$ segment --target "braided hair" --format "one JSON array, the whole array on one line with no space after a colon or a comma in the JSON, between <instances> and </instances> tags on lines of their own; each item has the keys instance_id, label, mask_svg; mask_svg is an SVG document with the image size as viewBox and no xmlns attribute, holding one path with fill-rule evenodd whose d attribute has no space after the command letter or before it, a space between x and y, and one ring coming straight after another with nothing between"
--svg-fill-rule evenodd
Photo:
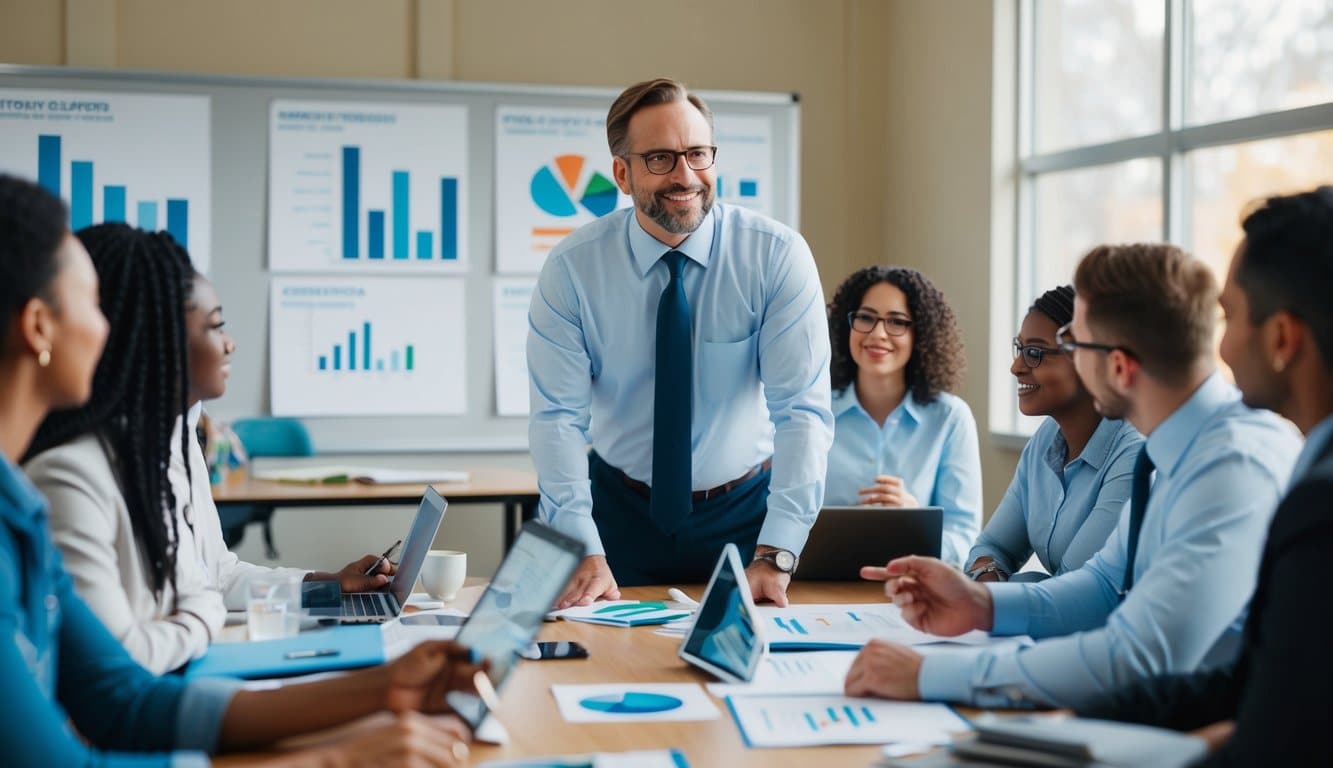
<instances>
[{"instance_id":1,"label":"braided hair","mask_svg":"<svg viewBox=\"0 0 1333 768\"><path fill-rule=\"evenodd\" d=\"M178 418L182 424L180 435L182 455L187 456L189 430L184 428L188 396L188 351L185 316L196 273L185 250L167 232L149 233L116 222L86 228L76 233L89 252L99 277L101 306L110 324L110 336L95 372L91 399L80 408L52 413L42 423L24 460L88 433L96 434L111 458L155 595L160 596L168 583L175 594L178 535L176 499L168 477L172 433Z\"/></svg>"},{"instance_id":2,"label":"braided hair","mask_svg":"<svg viewBox=\"0 0 1333 768\"><path fill-rule=\"evenodd\" d=\"M962 336L953 312L943 294L921 273L911 268L890 266L870 266L853 273L838 288L827 309L831 344L831 386L834 391L844 390L856 381L857 365L851 354L849 314L857 310L869 289L880 283L891 283L905 294L912 320L913 341L912 352L904 370L906 385L917 403L924 405L934 401L941 392L957 393L961 390L966 364Z\"/></svg>"}]
</instances>

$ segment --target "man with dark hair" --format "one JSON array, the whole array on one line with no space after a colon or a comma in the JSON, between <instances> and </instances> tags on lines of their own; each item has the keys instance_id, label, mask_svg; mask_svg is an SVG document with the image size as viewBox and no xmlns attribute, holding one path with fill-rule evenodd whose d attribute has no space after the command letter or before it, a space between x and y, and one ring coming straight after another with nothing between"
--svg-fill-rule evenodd
<instances>
[{"instance_id":1,"label":"man with dark hair","mask_svg":"<svg viewBox=\"0 0 1333 768\"><path fill-rule=\"evenodd\" d=\"M1279 506L1268 532L1238 661L1192 674L1151 677L1080 709L1080 714L1193 730L1219 721L1234 721L1234 734L1206 761L1210 766L1293 765L1309 762L1320 753L1333 713L1328 685L1333 678L1333 657L1327 652L1333 621L1326 610L1310 598L1327 579L1327 566L1333 555L1333 517L1328 510L1333 488L1333 303L1333 185L1310 192L1271 199L1244 220L1245 239L1236 252L1220 301L1227 318L1221 350L1249 406L1272 409L1295 423L1308 436L1292 476L1291 488Z\"/></svg>"},{"instance_id":2,"label":"man with dark hair","mask_svg":"<svg viewBox=\"0 0 1333 768\"><path fill-rule=\"evenodd\" d=\"M657 79L632 85L617 98L608 112L607 131L616 182L634 201L633 209L613 212L569 235L549 254L532 299L527 353L531 382L530 444L541 493L540 514L555 527L586 542L589 553L557 607L619 597L618 585L705 581L725 543L734 542L752 562L747 571L754 597L784 604L786 588L822 499L831 430L828 331L819 279L809 247L795 230L745 209L716 204L712 117L704 101L673 80Z\"/></svg>"},{"instance_id":3,"label":"man with dark hair","mask_svg":"<svg viewBox=\"0 0 1333 768\"><path fill-rule=\"evenodd\" d=\"M1073 322L1058 333L1061 349L1073 355L1076 370L1104 416L1127 419L1147 440L1135 463L1130 503L1103 549L1081 568L1036 584L979 584L932 558L909 557L862 571L865 577L886 580L886 591L914 627L947 636L978 628L999 635L1030 635L1039 641L1031 646L922 657L910 649L879 642L868 644L850 670L846 684L848 694L958 701L983 706L1085 706L1114 689L1157 674L1192 671L1202 664L1224 663L1235 658L1245 606L1254 586L1262 537L1298 452L1299 438L1271 413L1250 410L1239 401L1239 393L1215 371L1211 346L1218 290L1205 266L1171 245L1130 245L1097 247L1084 258L1076 272Z\"/></svg>"}]
</instances>

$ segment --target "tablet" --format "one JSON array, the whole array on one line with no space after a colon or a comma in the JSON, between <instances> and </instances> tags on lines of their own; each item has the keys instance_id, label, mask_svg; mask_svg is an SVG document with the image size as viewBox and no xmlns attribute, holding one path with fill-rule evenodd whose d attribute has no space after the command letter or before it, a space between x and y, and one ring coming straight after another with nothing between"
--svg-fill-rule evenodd
<instances>
[{"instance_id":1,"label":"tablet","mask_svg":"<svg viewBox=\"0 0 1333 768\"><path fill-rule=\"evenodd\" d=\"M457 642L471 649L476 660L490 660L489 676L495 688L500 690L521 653L529 648L541 627L544 618L566 586L571 576L583 558L584 547L582 543L535 521L530 521L524 525L513 545L505 556L490 583L457 635ZM446 702L476 731L489 711L480 698L470 693L453 691L446 694Z\"/></svg>"},{"instance_id":2,"label":"tablet","mask_svg":"<svg viewBox=\"0 0 1333 768\"><path fill-rule=\"evenodd\" d=\"M723 550L708 585L694 622L681 645L678 656L687 662L711 673L726 682L741 683L750 681L766 651L766 644L756 621L756 611L745 572L734 544L727 544Z\"/></svg>"}]
</instances>

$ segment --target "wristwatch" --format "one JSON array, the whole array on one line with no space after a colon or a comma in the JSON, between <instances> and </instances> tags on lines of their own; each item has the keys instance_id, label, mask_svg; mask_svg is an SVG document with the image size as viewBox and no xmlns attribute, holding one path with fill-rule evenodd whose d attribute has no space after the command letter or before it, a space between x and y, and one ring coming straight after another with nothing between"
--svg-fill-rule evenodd
<instances>
[{"instance_id":1,"label":"wristwatch","mask_svg":"<svg viewBox=\"0 0 1333 768\"><path fill-rule=\"evenodd\" d=\"M1002 570L992 561L980 567L967 571L967 576L976 581L980 576L990 573L996 573L1001 580L1007 581L1008 575Z\"/></svg>"},{"instance_id":2,"label":"wristwatch","mask_svg":"<svg viewBox=\"0 0 1333 768\"><path fill-rule=\"evenodd\" d=\"M783 549L776 549L769 551L756 553L753 559L755 561L765 561L771 564L780 571L789 574L794 574L800 559L793 552Z\"/></svg>"}]
</instances>

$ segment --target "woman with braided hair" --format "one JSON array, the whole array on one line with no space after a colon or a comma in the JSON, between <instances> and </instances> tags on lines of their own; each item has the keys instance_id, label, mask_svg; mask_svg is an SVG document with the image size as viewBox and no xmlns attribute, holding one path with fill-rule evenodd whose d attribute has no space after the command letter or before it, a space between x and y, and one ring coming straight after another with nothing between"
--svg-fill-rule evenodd
<instances>
[{"instance_id":1,"label":"woman with braided hair","mask_svg":"<svg viewBox=\"0 0 1333 768\"><path fill-rule=\"evenodd\" d=\"M457 718L425 718L417 712L447 712L444 690L469 688L477 668L468 662L468 651L450 642L425 642L392 663L335 678L265 690L246 690L238 681L210 678L188 681L176 676L155 677L134 661L75 592L51 540L47 502L16 466L43 420L55 409L77 407L88 401L108 325L98 308L99 278L82 244L67 230L64 204L35 184L0 173L0 690L5 691L5 716L0 718L0 764L11 767L92 765L125 766L207 765L206 753L256 749L285 738L329 728L381 710L394 712L394 721L328 745L265 757L267 766L415 764L452 767L467 762L466 729ZM125 295L130 302L150 301L149 295ZM171 584L171 572L162 570L163 584Z\"/></svg>"},{"instance_id":2,"label":"woman with braided hair","mask_svg":"<svg viewBox=\"0 0 1333 768\"><path fill-rule=\"evenodd\" d=\"M953 312L943 294L918 271L903 267L871 266L855 272L841 284L827 310L833 356L830 368L835 429L828 462L825 504L833 506L857 504L905 508L936 505L944 510L941 556L947 562L960 565L981 524L981 471L976 425L969 407L956 393L961 390L966 361L961 336Z\"/></svg>"},{"instance_id":3,"label":"woman with braided hair","mask_svg":"<svg viewBox=\"0 0 1333 768\"><path fill-rule=\"evenodd\" d=\"M967 558L969 575L980 581L1033 581L1079 568L1100 549L1115 528L1131 491L1133 465L1144 439L1127 421L1102 418L1074 369L1072 358L1058 349L1057 331L1073 319L1074 289L1067 285L1044 292L1030 307L1013 342L1014 358L1010 370L1016 380L1019 410L1025 415L1045 418L1023 450L1013 480ZM1016 573L1034 553L1046 571Z\"/></svg>"},{"instance_id":4,"label":"woman with braided hair","mask_svg":"<svg viewBox=\"0 0 1333 768\"><path fill-rule=\"evenodd\" d=\"M210 282L193 269L187 253L169 234L146 232L119 223L98 225L78 232L100 277L102 306L112 329L94 376L92 396L83 407L51 414L38 430L23 468L51 502L52 535L78 592L137 661L156 674L175 669L203 653L224 623L227 607L243 609L246 583L252 575L273 570L242 562L226 548L209 488L205 459L193 435L201 401L223 395L233 343L224 330L221 307ZM374 590L386 584L393 567L385 563L373 577L363 575L377 560L370 554L333 575L284 569L307 578L339 579L348 591Z\"/></svg>"}]
</instances>

